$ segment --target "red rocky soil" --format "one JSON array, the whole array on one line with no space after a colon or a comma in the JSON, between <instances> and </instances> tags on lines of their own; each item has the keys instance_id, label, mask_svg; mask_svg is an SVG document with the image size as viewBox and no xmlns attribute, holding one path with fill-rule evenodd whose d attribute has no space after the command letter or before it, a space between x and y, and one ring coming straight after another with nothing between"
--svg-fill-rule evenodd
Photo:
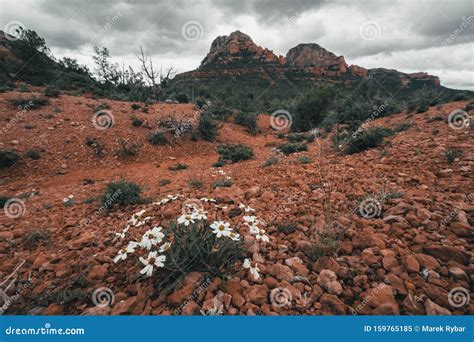
<instances>
[{"instance_id":1,"label":"red rocky soil","mask_svg":"<svg viewBox=\"0 0 474 342\"><path fill-rule=\"evenodd\" d=\"M451 289L462 287L472 295L474 260L472 245L474 210L472 201L474 156L473 131L468 129L454 130L444 121L427 121L434 116L446 117L452 110L466 107L466 102L457 102L430 108L429 112L418 114L403 113L375 120L372 124L393 127L398 123L413 122L409 129L385 140L384 147L345 157L330 148L330 136L310 143L308 152L279 157L279 163L263 169L262 165L281 141L269 127L269 117L262 114L258 120L262 133L251 136L240 126L224 122L217 143L193 141L186 135L163 146L154 146L147 142L158 118L169 114L194 118L197 112L191 104L150 104L148 113L131 109L130 103L65 96L51 100L50 105L24 113L1 137L1 148L17 150L23 157L27 150L34 148L42 150L39 161L24 157L17 165L1 171L0 196L23 198L25 210L22 216L12 219L0 213L0 279L5 279L23 259L27 261L17 272L20 283L24 283L30 274L31 282L8 309L5 314L172 314L177 307L182 314L197 314L212 307L216 297L224 308L224 314L279 314L474 314L474 305L467 297L462 306L452 304ZM145 196L155 200L170 194L180 194L188 198L213 197L223 203L250 205L258 218L268 223L266 229L271 241L252 245L252 260L258 263L261 278L255 281L245 269L226 279L215 278L196 291L207 275L192 272L171 294L164 296L153 292L151 279L140 278L135 264L112 262L122 243L113 240L114 233L122 230L132 214L142 209L154 215L172 216L179 212L179 203L172 204L161 210L151 203L97 215L98 203L89 199L101 195L106 183L122 178L143 185ZM324 187L333 185L332 208L344 233L337 255L311 262L302 251L310 244L311 231L324 225ZM211 190L211 183L222 176L212 165L219 159L214 147L223 142L244 143L253 147L255 156L250 160L221 167L234 181L233 187ZM357 213L357 198L370 194L378 194L382 191L395 195L383 200L381 215L368 220ZM92 124L93 106L107 102L115 119L114 127L98 131ZM100 287L108 287L115 293L115 301L111 308L96 308L90 299L93 291ZM118 137L143 145L138 155L124 160L115 156ZM31 94L8 92L0 95L0 121L4 126L16 112L5 100ZM104 147L104 157L100 158L84 143L87 137L96 138ZM463 156L449 164L445 157L446 148L456 148L463 151ZM296 231L284 234L276 229L277 223L296 223ZM31 243L31 233L36 230L48 231L50 238ZM151 128L131 126L131 114L146 121ZM199 178L205 185L200 189L190 188L190 178ZM186 170L172 171L167 168L179 162L190 165ZM275 295L283 295L288 303L275 306ZM73 194L75 203L70 206L63 205L63 199ZM314 161L301 165L298 160L304 154ZM94 217L88 226L80 226L80 221L88 217ZM453 211L454 220L442 224ZM159 182L165 179L172 180L168 185Z\"/></svg>"}]
</instances>

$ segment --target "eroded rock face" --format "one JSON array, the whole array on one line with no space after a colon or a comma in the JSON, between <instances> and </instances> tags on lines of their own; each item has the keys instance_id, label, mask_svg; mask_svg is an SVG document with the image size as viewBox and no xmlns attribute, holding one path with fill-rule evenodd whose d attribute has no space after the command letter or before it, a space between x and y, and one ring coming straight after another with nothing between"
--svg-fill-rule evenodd
<instances>
[{"instance_id":1,"label":"eroded rock face","mask_svg":"<svg viewBox=\"0 0 474 342\"><path fill-rule=\"evenodd\" d=\"M247 63L251 62L264 63L279 63L280 59L271 51L255 44L249 36L239 31L235 31L228 36L218 36L212 43L210 51L201 63L201 67L204 67L217 64L222 65L229 65L238 64L241 62Z\"/></svg>"},{"instance_id":2,"label":"eroded rock face","mask_svg":"<svg viewBox=\"0 0 474 342\"><path fill-rule=\"evenodd\" d=\"M289 50L286 57L286 65L293 67L315 67L330 68L334 70L339 70L343 72L348 68L343 56L339 56L339 57L323 48L317 44L311 43L313 44L301 44Z\"/></svg>"}]
</instances>

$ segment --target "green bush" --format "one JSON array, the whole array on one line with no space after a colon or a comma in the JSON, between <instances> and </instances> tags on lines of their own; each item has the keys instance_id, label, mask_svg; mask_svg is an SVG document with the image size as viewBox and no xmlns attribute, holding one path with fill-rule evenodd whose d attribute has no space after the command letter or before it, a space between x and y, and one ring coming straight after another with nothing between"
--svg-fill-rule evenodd
<instances>
[{"instance_id":1,"label":"green bush","mask_svg":"<svg viewBox=\"0 0 474 342\"><path fill-rule=\"evenodd\" d=\"M297 143L305 141L308 142L312 142L316 139L315 138L314 134L308 133L291 133L286 136L287 140L292 143Z\"/></svg>"},{"instance_id":2,"label":"green bush","mask_svg":"<svg viewBox=\"0 0 474 342\"><path fill-rule=\"evenodd\" d=\"M180 170L184 170L188 168L188 165L182 163L178 163L174 165L169 167L169 170L176 171Z\"/></svg>"},{"instance_id":3,"label":"green bush","mask_svg":"<svg viewBox=\"0 0 474 342\"><path fill-rule=\"evenodd\" d=\"M287 155L294 153L303 151L307 151L308 149L307 145L305 144L290 143L286 143L284 144L280 144L278 147L279 150L283 153Z\"/></svg>"},{"instance_id":4,"label":"green bush","mask_svg":"<svg viewBox=\"0 0 474 342\"><path fill-rule=\"evenodd\" d=\"M310 157L306 156L302 156L298 158L298 162L301 164L308 164L312 162L313 161Z\"/></svg>"},{"instance_id":5,"label":"green bush","mask_svg":"<svg viewBox=\"0 0 474 342\"><path fill-rule=\"evenodd\" d=\"M20 160L20 155L13 151L6 150L2 149L0 149L0 169L9 167L13 166L16 162Z\"/></svg>"},{"instance_id":6,"label":"green bush","mask_svg":"<svg viewBox=\"0 0 474 342\"><path fill-rule=\"evenodd\" d=\"M44 95L48 97L58 97L61 93L59 89L53 86L50 86L46 88L44 92Z\"/></svg>"},{"instance_id":7,"label":"green bush","mask_svg":"<svg viewBox=\"0 0 474 342\"><path fill-rule=\"evenodd\" d=\"M192 178L194 179L190 179L188 183L191 188L198 188L196 189L202 188L203 184L204 183L201 180L197 179Z\"/></svg>"},{"instance_id":8,"label":"green bush","mask_svg":"<svg viewBox=\"0 0 474 342\"><path fill-rule=\"evenodd\" d=\"M198 126L198 130L200 135L204 140L209 141L214 141L216 137L218 131L218 127L209 116L205 115L201 115Z\"/></svg>"},{"instance_id":9,"label":"green bush","mask_svg":"<svg viewBox=\"0 0 474 342\"><path fill-rule=\"evenodd\" d=\"M182 93L181 93L176 96L176 100L180 103L189 103L189 99L187 95L188 94Z\"/></svg>"},{"instance_id":10,"label":"green bush","mask_svg":"<svg viewBox=\"0 0 474 342\"><path fill-rule=\"evenodd\" d=\"M7 201L11 199L11 197L4 196L0 196L0 208L3 208L7 202Z\"/></svg>"},{"instance_id":11,"label":"green bush","mask_svg":"<svg viewBox=\"0 0 474 342\"><path fill-rule=\"evenodd\" d=\"M149 140L149 142L154 145L162 145L167 143L168 141L166 138L165 134L162 132L154 132L150 135Z\"/></svg>"},{"instance_id":12,"label":"green bush","mask_svg":"<svg viewBox=\"0 0 474 342\"><path fill-rule=\"evenodd\" d=\"M350 137L348 140L347 145L345 152L347 154L351 154L358 153L377 146L381 144L384 138L393 134L393 132L389 129L381 127L372 127L362 131L360 134L359 134L354 137Z\"/></svg>"},{"instance_id":13,"label":"green bush","mask_svg":"<svg viewBox=\"0 0 474 342\"><path fill-rule=\"evenodd\" d=\"M448 163L452 164L455 160L456 159L462 157L463 153L462 151L458 149L448 148L445 152L445 156L448 162Z\"/></svg>"},{"instance_id":14,"label":"green bush","mask_svg":"<svg viewBox=\"0 0 474 342\"><path fill-rule=\"evenodd\" d=\"M8 101L14 106L20 109L26 110L33 109L37 109L47 105L50 103L49 99L44 97L33 97L29 98L22 98L12 99Z\"/></svg>"},{"instance_id":15,"label":"green bush","mask_svg":"<svg viewBox=\"0 0 474 342\"><path fill-rule=\"evenodd\" d=\"M233 163L252 158L253 154L252 148L246 145L242 144L224 144L217 147L217 151L220 156L220 161L229 162Z\"/></svg>"},{"instance_id":16,"label":"green bush","mask_svg":"<svg viewBox=\"0 0 474 342\"><path fill-rule=\"evenodd\" d=\"M409 129L412 125L412 123L411 122L407 122L405 123L400 123L395 126L394 131L398 133L399 132L405 131Z\"/></svg>"},{"instance_id":17,"label":"green bush","mask_svg":"<svg viewBox=\"0 0 474 342\"><path fill-rule=\"evenodd\" d=\"M110 209L115 206L124 207L129 205L133 205L143 203L143 199L141 196L142 189L139 185L133 182L129 182L124 180L113 182L107 184L104 193L101 198L101 203L103 208Z\"/></svg>"},{"instance_id":18,"label":"green bush","mask_svg":"<svg viewBox=\"0 0 474 342\"><path fill-rule=\"evenodd\" d=\"M141 146L140 144L132 143L125 139L119 139L118 142L119 146L116 153L118 157L123 157L123 158L135 156L139 153Z\"/></svg>"},{"instance_id":19,"label":"green bush","mask_svg":"<svg viewBox=\"0 0 474 342\"><path fill-rule=\"evenodd\" d=\"M210 227L208 222L199 220L194 223L192 223L187 226L176 223L171 224L166 230L167 234L173 242L170 248L165 252L166 258L166 266L170 273L163 278L155 286L159 288L167 287L172 288L174 284L178 283L188 274L192 272L202 272L211 274L217 276L225 276L232 270L237 260L242 259L245 255L245 251L243 241L235 241L228 238L217 238Z\"/></svg>"},{"instance_id":20,"label":"green bush","mask_svg":"<svg viewBox=\"0 0 474 342\"><path fill-rule=\"evenodd\" d=\"M144 121L140 119L135 116L131 116L132 125L135 127L141 127L143 125Z\"/></svg>"},{"instance_id":21,"label":"green bush","mask_svg":"<svg viewBox=\"0 0 474 342\"><path fill-rule=\"evenodd\" d=\"M212 183L212 188L215 189L221 187L230 187L234 184L233 183L232 179L227 178L223 178L218 180L217 180Z\"/></svg>"},{"instance_id":22,"label":"green bush","mask_svg":"<svg viewBox=\"0 0 474 342\"><path fill-rule=\"evenodd\" d=\"M141 108L139 104L133 103L131 105L132 110L137 110Z\"/></svg>"},{"instance_id":23,"label":"green bush","mask_svg":"<svg viewBox=\"0 0 474 342\"><path fill-rule=\"evenodd\" d=\"M41 158L41 155L39 150L35 149L31 149L26 152L26 156L30 158L30 159L37 160Z\"/></svg>"},{"instance_id":24,"label":"green bush","mask_svg":"<svg viewBox=\"0 0 474 342\"><path fill-rule=\"evenodd\" d=\"M269 156L263 165L263 167L269 167L269 166L277 164L279 161L278 157L274 155L270 156Z\"/></svg>"},{"instance_id":25,"label":"green bush","mask_svg":"<svg viewBox=\"0 0 474 342\"><path fill-rule=\"evenodd\" d=\"M258 133L257 119L257 115L252 113L248 113L240 111L236 114L235 119L235 123L246 127L249 133L254 134Z\"/></svg>"},{"instance_id":26,"label":"green bush","mask_svg":"<svg viewBox=\"0 0 474 342\"><path fill-rule=\"evenodd\" d=\"M320 125L333 107L333 105L336 93L333 87L322 87L316 89L303 97L296 106L293 115L293 120L292 129L299 132L303 131L307 131Z\"/></svg>"}]
</instances>

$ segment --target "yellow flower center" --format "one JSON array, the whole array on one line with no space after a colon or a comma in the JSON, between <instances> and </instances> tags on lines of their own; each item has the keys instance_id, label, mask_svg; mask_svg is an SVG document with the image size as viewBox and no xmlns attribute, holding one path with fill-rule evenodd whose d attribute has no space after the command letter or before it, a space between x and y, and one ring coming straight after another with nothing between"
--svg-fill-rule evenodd
<instances>
[{"instance_id":1,"label":"yellow flower center","mask_svg":"<svg viewBox=\"0 0 474 342\"><path fill-rule=\"evenodd\" d=\"M225 230L225 226L223 225L221 225L217 228L222 231Z\"/></svg>"}]
</instances>

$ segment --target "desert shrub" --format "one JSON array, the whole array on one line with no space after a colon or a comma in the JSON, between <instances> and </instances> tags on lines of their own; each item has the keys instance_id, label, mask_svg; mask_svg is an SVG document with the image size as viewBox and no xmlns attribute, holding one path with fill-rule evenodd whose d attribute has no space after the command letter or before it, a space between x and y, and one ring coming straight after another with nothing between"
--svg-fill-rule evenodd
<instances>
[{"instance_id":1,"label":"desert shrub","mask_svg":"<svg viewBox=\"0 0 474 342\"><path fill-rule=\"evenodd\" d=\"M125 139L119 139L118 142L119 147L118 148L116 152L117 156L125 158L135 156L139 153L141 146L140 144L132 143Z\"/></svg>"},{"instance_id":2,"label":"desert shrub","mask_svg":"<svg viewBox=\"0 0 474 342\"><path fill-rule=\"evenodd\" d=\"M297 224L293 222L289 222L287 223L281 223L276 225L277 230L282 233L286 234L290 234L296 231L297 225Z\"/></svg>"},{"instance_id":3,"label":"desert shrub","mask_svg":"<svg viewBox=\"0 0 474 342\"><path fill-rule=\"evenodd\" d=\"M196 104L199 108L203 108L206 104L207 103L205 99L201 97L198 97L195 102L196 102Z\"/></svg>"},{"instance_id":4,"label":"desert shrub","mask_svg":"<svg viewBox=\"0 0 474 342\"><path fill-rule=\"evenodd\" d=\"M220 160L226 162L231 162L233 163L249 159L253 156L253 152L252 148L246 145L242 144L224 144L217 147L217 151L220 156Z\"/></svg>"},{"instance_id":5,"label":"desert shrub","mask_svg":"<svg viewBox=\"0 0 474 342\"><path fill-rule=\"evenodd\" d=\"M349 138L349 132L345 131L340 131L342 132L337 132L332 136L331 140L331 144L333 148L339 148L340 146L345 144Z\"/></svg>"},{"instance_id":6,"label":"desert shrub","mask_svg":"<svg viewBox=\"0 0 474 342\"><path fill-rule=\"evenodd\" d=\"M444 118L443 117L439 115L436 115L432 117L427 120L428 123L439 121L444 121Z\"/></svg>"},{"instance_id":7,"label":"desert shrub","mask_svg":"<svg viewBox=\"0 0 474 342\"><path fill-rule=\"evenodd\" d=\"M96 155L101 158L105 155L104 150L105 148L103 144L102 144L94 138L88 137L85 140L85 145L93 149Z\"/></svg>"},{"instance_id":8,"label":"desert shrub","mask_svg":"<svg viewBox=\"0 0 474 342\"><path fill-rule=\"evenodd\" d=\"M220 161L215 162L212 166L217 168L218 167L223 167L225 164L225 162L218 160Z\"/></svg>"},{"instance_id":9,"label":"desert shrub","mask_svg":"<svg viewBox=\"0 0 474 342\"><path fill-rule=\"evenodd\" d=\"M336 255L339 249L340 243L343 237L337 234L332 230L325 229L321 231L316 231L317 238L303 251L306 255L313 263L322 257L332 257Z\"/></svg>"},{"instance_id":10,"label":"desert shrub","mask_svg":"<svg viewBox=\"0 0 474 342\"><path fill-rule=\"evenodd\" d=\"M326 117L332 107L336 93L332 87L322 87L314 90L302 98L296 106L293 115L293 120L292 129L295 131L308 131L313 128L318 127Z\"/></svg>"},{"instance_id":11,"label":"desert shrub","mask_svg":"<svg viewBox=\"0 0 474 342\"><path fill-rule=\"evenodd\" d=\"M183 163L178 163L169 167L169 170L176 171L180 170L184 170L188 168L188 165Z\"/></svg>"},{"instance_id":12,"label":"desert shrub","mask_svg":"<svg viewBox=\"0 0 474 342\"><path fill-rule=\"evenodd\" d=\"M202 115L201 115L199 120L198 129L199 133L202 138L203 139L207 141L214 141L218 131L218 127L213 121L210 116Z\"/></svg>"},{"instance_id":13,"label":"desert shrub","mask_svg":"<svg viewBox=\"0 0 474 342\"><path fill-rule=\"evenodd\" d=\"M135 127L141 127L143 125L144 121L140 119L135 116L131 116L132 125Z\"/></svg>"},{"instance_id":14,"label":"desert shrub","mask_svg":"<svg viewBox=\"0 0 474 342\"><path fill-rule=\"evenodd\" d=\"M395 126L394 131L398 133L399 132L405 131L412 127L412 123L410 122L407 122L403 123L399 123Z\"/></svg>"},{"instance_id":15,"label":"desert shrub","mask_svg":"<svg viewBox=\"0 0 474 342\"><path fill-rule=\"evenodd\" d=\"M19 154L13 151L6 150L2 149L0 149L0 169L10 167L14 165L21 158Z\"/></svg>"},{"instance_id":16,"label":"desert shrub","mask_svg":"<svg viewBox=\"0 0 474 342\"><path fill-rule=\"evenodd\" d=\"M269 156L265 162L264 161L263 167L269 167L269 166L277 164L279 161L278 157L274 155L270 156Z\"/></svg>"},{"instance_id":17,"label":"desert shrub","mask_svg":"<svg viewBox=\"0 0 474 342\"><path fill-rule=\"evenodd\" d=\"M197 179L192 178L194 179L190 179L188 183L191 188L198 188L196 189L202 188L203 184L204 183L201 180Z\"/></svg>"},{"instance_id":18,"label":"desert shrub","mask_svg":"<svg viewBox=\"0 0 474 342\"><path fill-rule=\"evenodd\" d=\"M302 156L298 158L298 162L301 164L308 164L312 162L313 161L310 157L306 156Z\"/></svg>"},{"instance_id":19,"label":"desert shrub","mask_svg":"<svg viewBox=\"0 0 474 342\"><path fill-rule=\"evenodd\" d=\"M189 103L189 99L187 95L188 94L182 93L181 93L176 96L176 100L180 103Z\"/></svg>"},{"instance_id":20,"label":"desert shrub","mask_svg":"<svg viewBox=\"0 0 474 342\"><path fill-rule=\"evenodd\" d=\"M235 118L235 123L246 127L249 133L254 134L258 132L257 120L257 116L256 114L239 111L236 115Z\"/></svg>"},{"instance_id":21,"label":"desert shrub","mask_svg":"<svg viewBox=\"0 0 474 342\"><path fill-rule=\"evenodd\" d=\"M26 246L31 247L29 248L34 247L41 241L49 242L50 240L50 235L48 231L46 230L40 229L36 229L32 231L31 231L25 236L24 241Z\"/></svg>"},{"instance_id":22,"label":"desert shrub","mask_svg":"<svg viewBox=\"0 0 474 342\"><path fill-rule=\"evenodd\" d=\"M12 99L8 101L14 106L21 109L27 110L32 109L36 109L40 108L49 104L49 99L45 97L33 97L29 98L22 98Z\"/></svg>"},{"instance_id":23,"label":"desert shrub","mask_svg":"<svg viewBox=\"0 0 474 342\"><path fill-rule=\"evenodd\" d=\"M138 184L124 180L121 180L108 183L102 196L101 197L101 203L103 208L110 209L115 206L124 207L129 205L133 205L143 203L144 200L141 195L142 189Z\"/></svg>"},{"instance_id":24,"label":"desert shrub","mask_svg":"<svg viewBox=\"0 0 474 342\"><path fill-rule=\"evenodd\" d=\"M307 151L308 149L307 145L305 144L290 143L286 143L284 144L280 144L278 147L279 150L283 153L287 155L294 153L303 151Z\"/></svg>"},{"instance_id":25,"label":"desert shrub","mask_svg":"<svg viewBox=\"0 0 474 342\"><path fill-rule=\"evenodd\" d=\"M212 188L215 189L221 187L230 187L234 184L233 183L232 179L228 178L223 178L218 180L217 180L212 183Z\"/></svg>"},{"instance_id":26,"label":"desert shrub","mask_svg":"<svg viewBox=\"0 0 474 342\"><path fill-rule=\"evenodd\" d=\"M132 110L137 110L141 108L139 104L133 103L131 105Z\"/></svg>"},{"instance_id":27,"label":"desert shrub","mask_svg":"<svg viewBox=\"0 0 474 342\"><path fill-rule=\"evenodd\" d=\"M371 127L361 132L361 133L354 137L349 138L347 144L345 152L347 154L352 154L360 152L377 146L382 143L384 138L392 134L392 131L389 129L381 127Z\"/></svg>"},{"instance_id":28,"label":"desert shrub","mask_svg":"<svg viewBox=\"0 0 474 342\"><path fill-rule=\"evenodd\" d=\"M24 92L29 92L31 91L29 87L25 84L21 84L18 88L17 91L19 92L26 93Z\"/></svg>"},{"instance_id":29,"label":"desert shrub","mask_svg":"<svg viewBox=\"0 0 474 342\"><path fill-rule=\"evenodd\" d=\"M0 196L0 208L3 208L8 200L12 198L11 197L5 196Z\"/></svg>"},{"instance_id":30,"label":"desert shrub","mask_svg":"<svg viewBox=\"0 0 474 342\"><path fill-rule=\"evenodd\" d=\"M162 145L167 143L168 141L164 133L159 131L158 131L151 133L149 137L149 142L154 145Z\"/></svg>"},{"instance_id":31,"label":"desert shrub","mask_svg":"<svg viewBox=\"0 0 474 342\"><path fill-rule=\"evenodd\" d=\"M429 110L429 103L427 102L423 102L421 103L417 106L416 111L418 113L423 113Z\"/></svg>"},{"instance_id":32,"label":"desert shrub","mask_svg":"<svg viewBox=\"0 0 474 342\"><path fill-rule=\"evenodd\" d=\"M36 160L40 159L41 157L40 151L36 149L30 149L26 152L26 156L31 159Z\"/></svg>"},{"instance_id":33,"label":"desert shrub","mask_svg":"<svg viewBox=\"0 0 474 342\"><path fill-rule=\"evenodd\" d=\"M306 141L307 142L313 142L315 139L315 135L310 133L291 133L286 136L287 140L292 143L297 143Z\"/></svg>"},{"instance_id":34,"label":"desert shrub","mask_svg":"<svg viewBox=\"0 0 474 342\"><path fill-rule=\"evenodd\" d=\"M159 185L161 186L165 186L172 183L172 180L170 179L163 179L159 181Z\"/></svg>"},{"instance_id":35,"label":"desert shrub","mask_svg":"<svg viewBox=\"0 0 474 342\"><path fill-rule=\"evenodd\" d=\"M60 96L61 93L59 89L53 86L48 86L44 91L44 95L48 97L56 97Z\"/></svg>"},{"instance_id":36,"label":"desert shrub","mask_svg":"<svg viewBox=\"0 0 474 342\"><path fill-rule=\"evenodd\" d=\"M170 247L166 252L166 268L173 271L166 278L168 283L170 279L178 281L191 272L208 272L214 275L224 275L230 271L236 262L244 257L245 252L242 241L235 241L226 237L220 237L219 239L210 227L208 222L204 220L197 221L186 226L182 224L174 223L167 228L167 235L172 238L173 242Z\"/></svg>"},{"instance_id":37,"label":"desert shrub","mask_svg":"<svg viewBox=\"0 0 474 342\"><path fill-rule=\"evenodd\" d=\"M448 162L448 163L452 164L455 160L456 159L462 157L463 153L461 150L453 148L448 148L445 152L445 157Z\"/></svg>"},{"instance_id":38,"label":"desert shrub","mask_svg":"<svg viewBox=\"0 0 474 342\"><path fill-rule=\"evenodd\" d=\"M110 109L110 105L108 103L104 102L100 104L93 107L93 111L96 112L103 110Z\"/></svg>"}]
</instances>

